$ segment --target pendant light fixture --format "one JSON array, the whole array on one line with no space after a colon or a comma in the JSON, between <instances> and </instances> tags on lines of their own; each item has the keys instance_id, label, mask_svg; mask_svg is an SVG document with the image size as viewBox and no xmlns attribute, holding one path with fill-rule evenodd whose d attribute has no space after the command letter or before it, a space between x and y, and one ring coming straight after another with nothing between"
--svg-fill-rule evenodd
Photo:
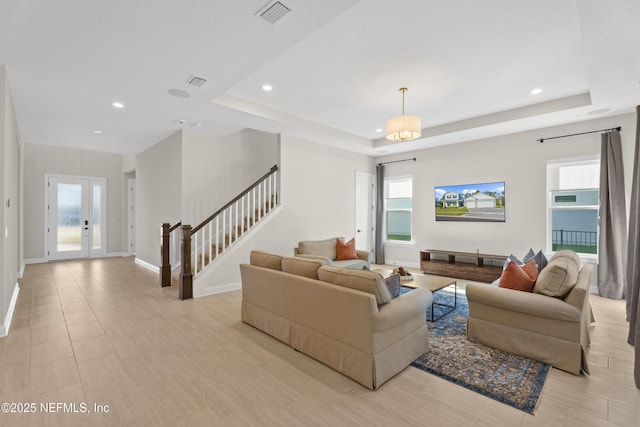
<instances>
[{"instance_id":1,"label":"pendant light fixture","mask_svg":"<svg viewBox=\"0 0 640 427\"><path fill-rule=\"evenodd\" d=\"M386 125L386 138L393 141L408 141L421 137L421 121L419 117L415 116L408 116L404 114L404 95L408 88L404 87L399 89L402 93L402 115L400 116L393 117L387 120Z\"/></svg>"}]
</instances>

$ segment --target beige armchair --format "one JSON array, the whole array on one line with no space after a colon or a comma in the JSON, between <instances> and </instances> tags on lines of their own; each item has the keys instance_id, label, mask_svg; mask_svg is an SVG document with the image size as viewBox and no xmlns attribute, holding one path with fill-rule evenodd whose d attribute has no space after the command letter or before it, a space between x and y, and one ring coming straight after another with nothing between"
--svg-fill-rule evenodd
<instances>
[{"instance_id":1,"label":"beige armchair","mask_svg":"<svg viewBox=\"0 0 640 427\"><path fill-rule=\"evenodd\" d=\"M590 342L588 327L593 321L593 316L589 302L589 288L593 265L587 264L580 269L576 284L563 299L538 293L531 293L491 286L469 283L466 289L469 307L469 318L467 328L468 340L550 364L554 367L578 375L582 372L589 373L587 361L587 352Z\"/></svg>"}]
</instances>

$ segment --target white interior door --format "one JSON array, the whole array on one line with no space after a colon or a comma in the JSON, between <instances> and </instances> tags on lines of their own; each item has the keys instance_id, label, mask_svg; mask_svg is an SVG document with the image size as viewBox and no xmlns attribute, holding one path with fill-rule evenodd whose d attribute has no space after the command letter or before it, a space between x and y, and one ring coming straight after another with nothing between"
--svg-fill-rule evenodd
<instances>
[{"instance_id":1,"label":"white interior door","mask_svg":"<svg viewBox=\"0 0 640 427\"><path fill-rule=\"evenodd\" d=\"M48 176L46 185L48 189L46 239L48 243L47 258L51 260L82 258L102 256L106 255L106 208L106 179L98 179L54 176Z\"/></svg>"},{"instance_id":2,"label":"white interior door","mask_svg":"<svg viewBox=\"0 0 640 427\"><path fill-rule=\"evenodd\" d=\"M135 179L128 179L128 231L129 255L135 255Z\"/></svg>"},{"instance_id":3,"label":"white interior door","mask_svg":"<svg viewBox=\"0 0 640 427\"><path fill-rule=\"evenodd\" d=\"M355 199L355 224L356 228L355 232L356 248L362 250L373 251L374 197L374 175L361 172L356 172Z\"/></svg>"}]
</instances>

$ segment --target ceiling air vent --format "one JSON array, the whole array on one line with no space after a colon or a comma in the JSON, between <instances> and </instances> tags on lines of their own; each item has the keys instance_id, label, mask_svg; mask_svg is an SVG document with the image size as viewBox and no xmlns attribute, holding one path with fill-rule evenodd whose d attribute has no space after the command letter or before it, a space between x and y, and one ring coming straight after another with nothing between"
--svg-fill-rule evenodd
<instances>
[{"instance_id":1,"label":"ceiling air vent","mask_svg":"<svg viewBox=\"0 0 640 427\"><path fill-rule=\"evenodd\" d=\"M277 2L269 3L264 7L256 13L269 23L274 24L292 10L279 1L275 1Z\"/></svg>"},{"instance_id":2,"label":"ceiling air vent","mask_svg":"<svg viewBox=\"0 0 640 427\"><path fill-rule=\"evenodd\" d=\"M187 84L198 87L201 87L207 80L201 77L199 77L195 75L191 75L186 82Z\"/></svg>"}]
</instances>

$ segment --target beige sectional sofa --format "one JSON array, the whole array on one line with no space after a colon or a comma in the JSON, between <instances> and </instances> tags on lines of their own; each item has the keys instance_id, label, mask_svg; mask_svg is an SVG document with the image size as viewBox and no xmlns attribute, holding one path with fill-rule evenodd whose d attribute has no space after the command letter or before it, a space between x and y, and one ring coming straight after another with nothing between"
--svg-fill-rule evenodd
<instances>
[{"instance_id":1,"label":"beige sectional sofa","mask_svg":"<svg viewBox=\"0 0 640 427\"><path fill-rule=\"evenodd\" d=\"M501 350L544 362L573 374L589 373L586 354L590 343L588 327L593 321L593 316L589 302L589 288L593 265L586 264L580 268L580 258L569 251L560 251L549 260L549 264L540 272L533 293L491 286L468 283L466 290L469 308L469 318L467 328L468 339Z\"/></svg>"},{"instance_id":2,"label":"beige sectional sofa","mask_svg":"<svg viewBox=\"0 0 640 427\"><path fill-rule=\"evenodd\" d=\"M428 350L428 330L426 324L426 308L431 303L432 295L428 290L416 289L393 299L380 276L376 273L327 265L325 260L310 258L286 257L255 251L251 253L250 264L240 264L242 282L242 321L255 327L299 351L323 363L371 389L376 389Z\"/></svg>"},{"instance_id":3,"label":"beige sectional sofa","mask_svg":"<svg viewBox=\"0 0 640 427\"><path fill-rule=\"evenodd\" d=\"M361 269L364 267L370 268L370 264L372 260L372 253L367 251L361 250L356 251L358 259L341 260L337 260L336 242L339 237L328 238L330 239L318 240L300 241L294 251L294 255L302 257L313 258L318 258L326 260L328 264L338 267L357 269Z\"/></svg>"}]
</instances>

